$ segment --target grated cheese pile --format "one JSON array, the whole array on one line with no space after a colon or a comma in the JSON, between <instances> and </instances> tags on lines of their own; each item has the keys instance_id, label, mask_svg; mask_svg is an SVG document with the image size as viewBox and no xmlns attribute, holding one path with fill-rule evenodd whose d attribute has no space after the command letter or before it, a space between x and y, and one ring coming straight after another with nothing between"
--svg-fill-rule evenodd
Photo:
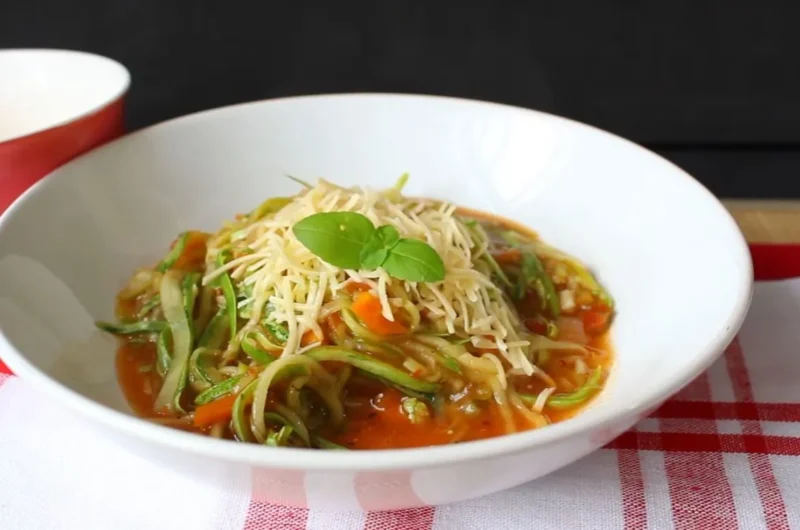
<instances>
[{"instance_id":1,"label":"grated cheese pile","mask_svg":"<svg viewBox=\"0 0 800 530\"><path fill-rule=\"evenodd\" d=\"M536 370L523 352L529 343L518 335L519 323L516 314L489 277L473 266L473 260L487 251L487 242L481 230L471 230L455 215L456 207L450 204L402 197L396 189L381 192L357 188L346 189L321 180L316 186L301 193L276 213L253 223L236 233L236 237L246 243L251 252L236 258L206 275L202 282L206 285L224 271L229 271L233 280L252 296L245 302L253 307L248 324L238 333L239 338L256 326L266 317L286 326L289 335L281 355L297 354L316 344L300 347L300 339L306 331L312 330L318 338L323 336L318 323L327 306L336 303L338 294L351 282L368 283L381 302L383 316L393 321L393 308L399 305L400 300L391 296L391 292L401 288L421 313L432 320L443 321L446 332L468 335L474 347L497 349L513 368L529 375ZM440 254L445 266L445 280L434 283L413 283L392 278L382 269L371 271L343 270L324 262L297 240L291 229L294 224L313 213L349 210L364 215L377 226L388 224L394 226L402 237L422 239ZM214 255L221 250L210 244L208 262L212 264Z\"/></svg>"}]
</instances>

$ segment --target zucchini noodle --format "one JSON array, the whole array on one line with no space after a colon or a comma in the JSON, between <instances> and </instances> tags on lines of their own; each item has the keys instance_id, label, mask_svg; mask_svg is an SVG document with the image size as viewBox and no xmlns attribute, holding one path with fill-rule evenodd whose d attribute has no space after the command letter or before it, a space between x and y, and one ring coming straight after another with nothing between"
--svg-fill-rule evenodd
<instances>
[{"instance_id":1,"label":"zucchini noodle","mask_svg":"<svg viewBox=\"0 0 800 530\"><path fill-rule=\"evenodd\" d=\"M167 425L249 443L333 450L459 442L544 426L567 417L592 399L604 386L610 355L603 339L613 316L613 300L585 265L527 233L444 202L402 196L403 177L396 187L382 191L341 187L322 180L291 197L268 199L252 211L229 220L216 234L185 231L155 267L136 271L119 296L119 323L97 322L99 329L120 337L122 344L145 352L125 356L136 364L139 392L152 395L151 420ZM356 270L334 266L307 248L292 229L305 218L335 212L360 215L388 238L375 266ZM441 259L444 272L436 281L399 280L387 257L401 239L421 241ZM336 245L367 244L367 235L340 241ZM422 268L426 261L412 253L409 259ZM385 431L386 438L379 443L374 436Z\"/></svg>"}]
</instances>

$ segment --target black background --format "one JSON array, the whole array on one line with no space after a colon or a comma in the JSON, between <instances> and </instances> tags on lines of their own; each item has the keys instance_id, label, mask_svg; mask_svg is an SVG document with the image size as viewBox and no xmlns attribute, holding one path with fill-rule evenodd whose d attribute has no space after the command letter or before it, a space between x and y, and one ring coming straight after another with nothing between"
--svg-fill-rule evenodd
<instances>
[{"instance_id":1,"label":"black background","mask_svg":"<svg viewBox=\"0 0 800 530\"><path fill-rule=\"evenodd\" d=\"M719 195L734 197L800 197L800 30L800 2L791 1L707 1L565 0L550 2L474 2L475 7L450 7L444 2L328 2L314 8L310 2L126 0L0 0L0 47L54 47L87 50L115 58L130 68L133 78L127 121L132 129L184 114L231 103L279 96L325 92L378 91L432 93L491 100L549 111L596 125L651 147L686 168Z\"/></svg>"}]
</instances>

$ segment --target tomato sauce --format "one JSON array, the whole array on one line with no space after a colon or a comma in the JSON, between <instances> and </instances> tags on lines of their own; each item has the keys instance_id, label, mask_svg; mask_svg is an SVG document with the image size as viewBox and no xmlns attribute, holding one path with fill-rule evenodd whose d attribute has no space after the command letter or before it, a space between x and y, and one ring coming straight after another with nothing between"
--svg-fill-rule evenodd
<instances>
[{"instance_id":1,"label":"tomato sauce","mask_svg":"<svg viewBox=\"0 0 800 530\"><path fill-rule=\"evenodd\" d=\"M118 380L124 395L134 412L139 416L148 417L156 416L153 408L156 396L161 386L161 378L155 369L156 355L156 348L153 342L144 342L122 341L116 355L116 368Z\"/></svg>"},{"instance_id":2,"label":"tomato sauce","mask_svg":"<svg viewBox=\"0 0 800 530\"><path fill-rule=\"evenodd\" d=\"M322 435L343 446L353 449L382 449L419 447L455 443L492 437L505 433L504 422L492 403L469 416L460 410L458 405L452 404L443 405L441 413L430 416L412 424L402 408L403 394L397 390L377 385L354 384L348 386L345 402L347 420L344 429L339 432L329 429Z\"/></svg>"},{"instance_id":3,"label":"tomato sauce","mask_svg":"<svg viewBox=\"0 0 800 530\"><path fill-rule=\"evenodd\" d=\"M494 437L506 434L506 424L499 407L491 397L480 400L466 391L448 396L434 406L431 414L412 423L403 407L404 396L401 392L370 379L353 376L345 387L343 398L346 422L337 428L326 426L318 429L321 436L350 449L375 449L408 448L457 443ZM570 335L569 326L576 327L589 353L581 357L585 366L583 373L577 373L574 360L575 351L551 349L545 358L537 359L537 363L552 379L556 386L556 393L567 393L576 391L596 367L611 368L612 356L607 331L612 309L593 303L580 305L563 322L564 335ZM156 369L156 343L133 336L121 340L116 359L117 376L124 395L136 414L145 417L159 417L153 406L162 381ZM184 251L174 266L186 270L202 270L205 258L207 235L193 231L188 237ZM541 303L533 293L517 305L526 326L536 333L545 334L547 325L540 319L523 317L538 312ZM550 385L538 377L509 376L508 381L521 394L536 395ZM142 297L125 300L117 299L117 314L123 321L133 319L142 308ZM547 407L543 411L548 422L553 423L565 420L579 413L590 403L591 399L584 404L565 410ZM477 212L461 210L465 215L490 221L536 237L531 231L516 224ZM516 431L532 428L529 419L509 405ZM339 363L325 363L325 368L332 374L338 373ZM333 324L343 325L335 315L325 332L333 333ZM355 293L362 290L362 284L351 284L347 290ZM569 340L575 337L561 336L554 340ZM280 384L275 387L276 393L282 388ZM227 428L224 435L233 436ZM471 404L468 413L465 406Z\"/></svg>"}]
</instances>

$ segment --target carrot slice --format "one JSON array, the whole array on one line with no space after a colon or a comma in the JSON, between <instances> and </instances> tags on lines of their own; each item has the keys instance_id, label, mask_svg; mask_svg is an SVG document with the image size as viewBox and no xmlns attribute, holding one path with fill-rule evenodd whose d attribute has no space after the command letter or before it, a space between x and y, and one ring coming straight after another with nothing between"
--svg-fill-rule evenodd
<instances>
[{"instance_id":1,"label":"carrot slice","mask_svg":"<svg viewBox=\"0 0 800 530\"><path fill-rule=\"evenodd\" d=\"M596 335L604 332L607 328L612 314L609 312L588 310L582 313L581 317L584 329L587 334Z\"/></svg>"},{"instance_id":2,"label":"carrot slice","mask_svg":"<svg viewBox=\"0 0 800 530\"><path fill-rule=\"evenodd\" d=\"M351 295L355 293L360 292L369 291L371 288L369 284L358 282L351 282L344 287L344 291Z\"/></svg>"},{"instance_id":3,"label":"carrot slice","mask_svg":"<svg viewBox=\"0 0 800 530\"><path fill-rule=\"evenodd\" d=\"M306 346L315 342L318 342L325 345L326 341L324 335L320 339L313 330L308 330L302 334L300 345L302 346Z\"/></svg>"},{"instance_id":4,"label":"carrot slice","mask_svg":"<svg viewBox=\"0 0 800 530\"><path fill-rule=\"evenodd\" d=\"M196 427L203 428L208 427L217 423L229 420L232 416L232 408L237 396L234 394L230 394L209 403L200 406L195 410L193 422Z\"/></svg>"},{"instance_id":5,"label":"carrot slice","mask_svg":"<svg viewBox=\"0 0 800 530\"><path fill-rule=\"evenodd\" d=\"M175 268L183 270L192 270L196 269L204 264L206 255L206 246L209 235L202 232L196 231L192 231L188 233L186 242L182 252L174 266Z\"/></svg>"},{"instance_id":6,"label":"carrot slice","mask_svg":"<svg viewBox=\"0 0 800 530\"><path fill-rule=\"evenodd\" d=\"M407 327L397 321L391 321L385 318L382 314L382 308L379 298L368 292L360 292L355 298L351 308L353 311L370 331L380 335L395 335L409 333Z\"/></svg>"},{"instance_id":7,"label":"carrot slice","mask_svg":"<svg viewBox=\"0 0 800 530\"><path fill-rule=\"evenodd\" d=\"M492 256L498 264L518 264L521 258L521 253L519 249L510 249L505 251L494 254Z\"/></svg>"}]
</instances>

